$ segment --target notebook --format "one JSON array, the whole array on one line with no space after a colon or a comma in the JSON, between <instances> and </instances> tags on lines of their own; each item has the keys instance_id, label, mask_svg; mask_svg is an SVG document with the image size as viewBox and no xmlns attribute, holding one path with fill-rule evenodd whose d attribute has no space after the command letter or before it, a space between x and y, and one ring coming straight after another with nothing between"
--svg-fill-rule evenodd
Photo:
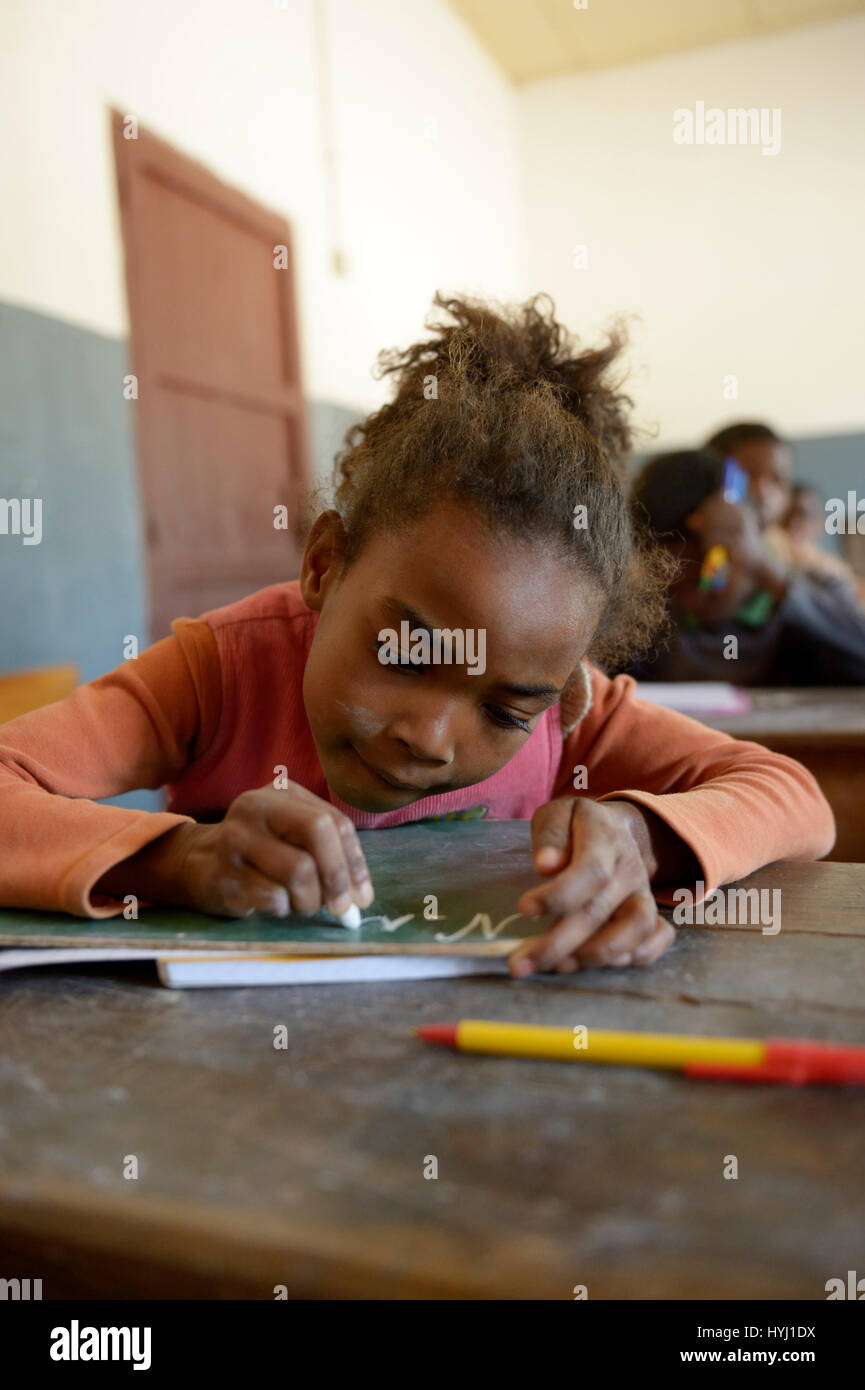
<instances>
[{"instance_id":1,"label":"notebook","mask_svg":"<svg viewBox=\"0 0 865 1390\"><path fill-rule=\"evenodd\" d=\"M0 972L31 967L136 961L149 961L155 964L160 982L169 988L270 986L288 984L350 983L370 981L390 981L456 977L481 974L508 973L506 961L495 958L475 958L463 956L391 955L308 956L242 955L173 952L161 954L157 951L94 947L62 950L39 948L0 951Z\"/></svg>"},{"instance_id":2,"label":"notebook","mask_svg":"<svg viewBox=\"0 0 865 1390\"><path fill-rule=\"evenodd\" d=\"M542 931L550 918L523 918L515 909L521 893L538 882L531 861L528 821L488 821L473 819L413 823L404 827L358 832L377 895L358 930L343 929L324 913L280 920L258 914L238 921L167 908L142 907L138 920L75 918L65 914L12 910L0 910L0 947L15 948L0 954L0 968L12 968L16 954L20 964L73 964L77 961L153 959L159 962L160 979L170 985L273 983L332 980L417 978L476 973L505 959L519 942ZM21 953L39 950L26 962ZM376 969L373 960L392 962Z\"/></svg>"}]
</instances>

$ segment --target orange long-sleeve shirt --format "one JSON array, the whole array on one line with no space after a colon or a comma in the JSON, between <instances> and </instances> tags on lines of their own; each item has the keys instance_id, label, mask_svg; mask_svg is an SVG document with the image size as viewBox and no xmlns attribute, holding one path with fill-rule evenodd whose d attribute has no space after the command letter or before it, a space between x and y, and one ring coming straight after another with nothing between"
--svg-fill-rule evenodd
<instances>
[{"instance_id":1,"label":"orange long-sleeve shirt","mask_svg":"<svg viewBox=\"0 0 865 1390\"><path fill-rule=\"evenodd\" d=\"M242 790L272 784L275 767L286 765L288 777L336 805L361 828L373 828L484 805L490 818L526 818L549 798L571 792L575 767L587 768L585 794L597 799L623 798L649 808L694 851L708 891L778 858L807 859L824 856L834 844L833 815L810 773L793 760L711 730L688 718L639 700L628 676L611 681L595 670L583 675L569 704L546 711L533 732L507 765L483 783L422 800L382 816L363 812L341 802L325 783L301 696L303 671L317 622L294 583L275 585L198 620L177 619L172 635L72 695L0 726L0 905L63 911L95 918L116 915L123 904L90 895L94 884L112 867L186 819L217 819ZM98 804L98 799L165 784L170 792L167 812L148 812Z\"/></svg>"}]
</instances>

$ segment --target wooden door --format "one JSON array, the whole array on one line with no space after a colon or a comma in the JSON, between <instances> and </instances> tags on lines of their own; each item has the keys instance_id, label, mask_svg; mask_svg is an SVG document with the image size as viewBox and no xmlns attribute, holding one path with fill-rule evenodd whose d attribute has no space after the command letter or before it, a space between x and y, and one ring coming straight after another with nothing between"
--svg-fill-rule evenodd
<instances>
[{"instance_id":1,"label":"wooden door","mask_svg":"<svg viewBox=\"0 0 865 1390\"><path fill-rule=\"evenodd\" d=\"M237 599L261 587L297 576L300 556L299 506L310 477L300 374L291 233L286 220L219 181L211 173L142 129L129 139L123 115L112 113L131 325L131 371L137 379L136 426L149 581L151 641L167 635L172 618L193 615ZM274 526L274 508L287 508L287 530Z\"/></svg>"}]
</instances>

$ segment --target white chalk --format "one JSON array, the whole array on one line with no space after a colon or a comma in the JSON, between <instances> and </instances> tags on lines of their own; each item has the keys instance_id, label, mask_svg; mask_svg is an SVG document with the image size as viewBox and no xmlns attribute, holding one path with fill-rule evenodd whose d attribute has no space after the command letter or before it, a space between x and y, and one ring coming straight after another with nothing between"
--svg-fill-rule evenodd
<instances>
[{"instance_id":1,"label":"white chalk","mask_svg":"<svg viewBox=\"0 0 865 1390\"><path fill-rule=\"evenodd\" d=\"M356 929L360 927L362 922L360 910L356 904L352 904L346 912L338 915L338 920L341 926L351 929Z\"/></svg>"}]
</instances>

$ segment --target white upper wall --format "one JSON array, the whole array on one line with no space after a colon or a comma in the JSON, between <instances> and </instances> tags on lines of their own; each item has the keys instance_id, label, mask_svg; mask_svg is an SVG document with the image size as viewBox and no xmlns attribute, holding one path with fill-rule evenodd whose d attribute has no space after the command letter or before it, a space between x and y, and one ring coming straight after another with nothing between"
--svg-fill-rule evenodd
<instances>
[{"instance_id":1,"label":"white upper wall","mask_svg":"<svg viewBox=\"0 0 865 1390\"><path fill-rule=\"evenodd\" d=\"M865 428L862 339L865 314L863 136L865 129L865 19L856 17L767 38L730 43L646 64L534 84L518 91L530 283L553 294L561 317L581 336L593 336L615 312L637 313L643 322L632 325L634 371L629 382L641 425L656 425L665 444L700 441L714 426L737 417L765 418L789 434L833 433ZM673 111L680 107L694 111L698 100L708 107L781 109L781 150L772 157L751 146L673 144ZM738 377L739 400L724 400L724 377ZM588 248L588 269L574 269L574 247Z\"/></svg>"},{"instance_id":2,"label":"white upper wall","mask_svg":"<svg viewBox=\"0 0 865 1390\"><path fill-rule=\"evenodd\" d=\"M332 273L326 209L312 0L200 0L65 0L61 3L4 0L0 15L0 112L5 133L0 180L0 298L118 338L128 331L121 242L107 107L113 104L244 192L290 217L295 229L306 393L363 407L377 404L385 389L371 380L370 368L380 348L416 339L435 289L511 296L522 289L514 93L443 0L328 0L325 6L347 276Z\"/></svg>"},{"instance_id":3,"label":"white upper wall","mask_svg":"<svg viewBox=\"0 0 865 1390\"><path fill-rule=\"evenodd\" d=\"M632 382L641 424L657 424L665 442L686 442L734 416L764 416L792 435L865 428L860 348L863 301L861 130L865 129L865 20L861 17L513 91L443 0L325 0L346 276L331 269L312 0L156 0L122 5L115 0L4 0L0 13L0 112L6 134L0 166L0 298L119 338L128 328L108 107L117 106L245 192L287 215L295 225L305 383L309 395L368 408L383 398L369 371L380 348L415 339L436 288L512 298L545 288L554 295L561 316L583 336L592 337L615 311L635 314ZM765 157L759 148L673 144L673 110L705 106L782 108L781 152ZM589 269L574 269L574 246L588 246ZM739 401L724 400L724 378L738 377Z\"/></svg>"}]
</instances>

